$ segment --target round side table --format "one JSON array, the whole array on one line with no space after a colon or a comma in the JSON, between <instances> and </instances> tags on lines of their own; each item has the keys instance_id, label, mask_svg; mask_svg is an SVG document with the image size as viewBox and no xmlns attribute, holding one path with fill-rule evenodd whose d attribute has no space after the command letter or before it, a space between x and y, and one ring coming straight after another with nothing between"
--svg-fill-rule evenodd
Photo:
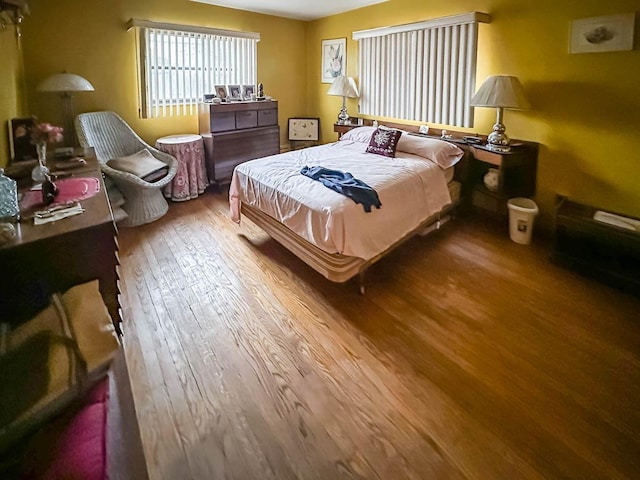
<instances>
[{"instance_id":1,"label":"round side table","mask_svg":"<svg viewBox=\"0 0 640 480\"><path fill-rule=\"evenodd\" d=\"M160 150L174 156L178 162L177 172L173 180L163 188L163 192L165 197L175 201L183 201L195 198L205 190L209 183L206 171L203 140L200 135L190 134L181 134L162 137L157 140L155 146Z\"/></svg>"}]
</instances>

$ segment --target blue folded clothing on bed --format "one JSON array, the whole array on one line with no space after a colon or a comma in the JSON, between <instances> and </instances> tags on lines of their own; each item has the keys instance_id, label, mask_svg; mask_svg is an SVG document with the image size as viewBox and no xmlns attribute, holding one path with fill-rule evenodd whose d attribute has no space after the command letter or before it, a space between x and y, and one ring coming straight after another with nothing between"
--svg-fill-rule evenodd
<instances>
[{"instance_id":1,"label":"blue folded clothing on bed","mask_svg":"<svg viewBox=\"0 0 640 480\"><path fill-rule=\"evenodd\" d=\"M362 181L355 178L350 173L333 170L318 166L309 167L305 165L300 172L301 174L318 181L327 187L350 198L357 204L362 204L365 212L370 213L372 205L379 209L381 205L377 192L371 187Z\"/></svg>"}]
</instances>

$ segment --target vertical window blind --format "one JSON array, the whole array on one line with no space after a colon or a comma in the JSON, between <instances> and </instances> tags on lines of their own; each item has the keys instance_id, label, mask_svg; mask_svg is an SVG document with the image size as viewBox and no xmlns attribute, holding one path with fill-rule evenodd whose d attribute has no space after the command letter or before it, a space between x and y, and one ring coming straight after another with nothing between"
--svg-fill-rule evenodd
<instances>
[{"instance_id":1,"label":"vertical window blind","mask_svg":"<svg viewBox=\"0 0 640 480\"><path fill-rule=\"evenodd\" d=\"M473 108L468 104L475 90L478 29L478 22L489 22L489 15L477 12L447 17L405 25L354 32L353 39L359 41L359 72L360 90L359 111L362 114L464 127L473 127Z\"/></svg>"},{"instance_id":2,"label":"vertical window blind","mask_svg":"<svg viewBox=\"0 0 640 480\"><path fill-rule=\"evenodd\" d=\"M215 85L255 85L257 66L257 43L260 37L257 33L241 32L166 24L136 20L132 20L129 27L139 27L139 65L141 116L147 118L177 115L190 115L196 113L198 101L202 99L204 94L213 93Z\"/></svg>"}]
</instances>

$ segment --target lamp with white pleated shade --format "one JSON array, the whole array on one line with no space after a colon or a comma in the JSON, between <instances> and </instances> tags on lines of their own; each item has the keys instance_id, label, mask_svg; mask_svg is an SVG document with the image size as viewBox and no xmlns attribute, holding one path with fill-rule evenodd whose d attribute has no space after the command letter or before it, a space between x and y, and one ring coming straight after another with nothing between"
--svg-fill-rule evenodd
<instances>
[{"instance_id":1,"label":"lamp with white pleated shade","mask_svg":"<svg viewBox=\"0 0 640 480\"><path fill-rule=\"evenodd\" d=\"M355 81L352 77L342 76L338 76L333 82L327 92L328 95L341 96L343 100L341 110L338 116L338 124L347 124L349 120L349 115L348 115L345 102L347 97L352 98L359 98L359 93Z\"/></svg>"},{"instance_id":2,"label":"lamp with white pleated shade","mask_svg":"<svg viewBox=\"0 0 640 480\"><path fill-rule=\"evenodd\" d=\"M497 114L496 122L493 127L493 131L487 138L487 148L496 152L505 153L510 151L509 142L509 138L505 132L505 127L502 121L504 109L529 109L530 105L524 93L524 89L517 77L504 75L495 75L487 78L470 101L470 106L497 108Z\"/></svg>"}]
</instances>

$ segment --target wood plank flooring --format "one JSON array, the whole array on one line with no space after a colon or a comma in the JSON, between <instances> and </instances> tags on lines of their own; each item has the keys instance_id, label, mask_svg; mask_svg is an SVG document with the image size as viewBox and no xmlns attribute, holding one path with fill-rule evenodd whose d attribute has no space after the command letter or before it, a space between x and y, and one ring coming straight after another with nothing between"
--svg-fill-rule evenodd
<instances>
[{"instance_id":1,"label":"wood plank flooring","mask_svg":"<svg viewBox=\"0 0 640 480\"><path fill-rule=\"evenodd\" d=\"M368 271L366 296L359 295L356 283L334 284L324 280L247 220L239 227L228 220L226 194L208 192L193 201L171 204L168 215L152 224L119 232L126 354L148 468L152 479L471 479L640 478L640 300L550 263L544 245L521 246L510 241L507 232L473 219L458 219L428 238L415 237Z\"/></svg>"}]
</instances>

